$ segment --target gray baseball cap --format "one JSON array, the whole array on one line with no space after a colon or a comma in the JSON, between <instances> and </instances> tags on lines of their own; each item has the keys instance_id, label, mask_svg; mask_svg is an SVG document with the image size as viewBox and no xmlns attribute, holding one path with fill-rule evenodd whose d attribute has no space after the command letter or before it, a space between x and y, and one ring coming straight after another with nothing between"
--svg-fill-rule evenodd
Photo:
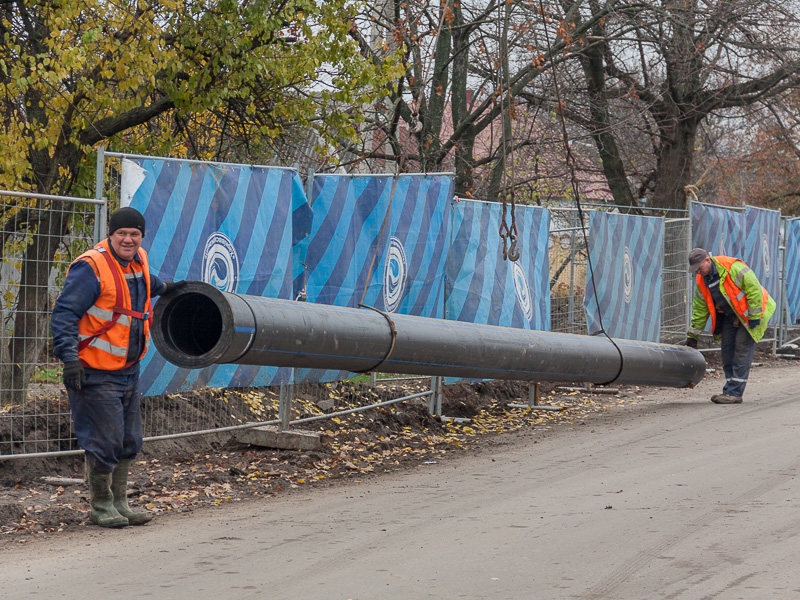
<instances>
[{"instance_id":1,"label":"gray baseball cap","mask_svg":"<svg viewBox=\"0 0 800 600\"><path fill-rule=\"evenodd\" d=\"M696 274L700 266L705 259L711 256L709 252L701 248L693 248L688 255L688 272L692 274Z\"/></svg>"}]
</instances>

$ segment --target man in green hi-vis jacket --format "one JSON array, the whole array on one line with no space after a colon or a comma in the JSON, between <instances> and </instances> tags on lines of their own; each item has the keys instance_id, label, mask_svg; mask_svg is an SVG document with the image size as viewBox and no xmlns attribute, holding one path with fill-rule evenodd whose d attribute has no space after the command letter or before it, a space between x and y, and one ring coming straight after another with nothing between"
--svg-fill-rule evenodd
<instances>
[{"instance_id":1,"label":"man in green hi-vis jacket","mask_svg":"<svg viewBox=\"0 0 800 600\"><path fill-rule=\"evenodd\" d=\"M701 248L694 248L689 254L689 272L696 275L696 288L693 299L691 325L687 335L687 345L696 349L699 338L710 317L715 342L721 343L721 354L726 380L721 394L712 396L711 401L718 404L740 404L746 386L757 342L764 336L769 320L776 310L776 303L759 281L756 275L741 259L724 256L715 256Z\"/></svg>"}]
</instances>

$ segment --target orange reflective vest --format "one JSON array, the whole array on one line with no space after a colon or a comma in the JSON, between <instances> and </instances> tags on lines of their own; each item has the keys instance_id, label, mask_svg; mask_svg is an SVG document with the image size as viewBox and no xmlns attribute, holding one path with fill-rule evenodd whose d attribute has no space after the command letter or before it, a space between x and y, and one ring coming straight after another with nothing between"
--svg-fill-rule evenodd
<instances>
[{"instance_id":1,"label":"orange reflective vest","mask_svg":"<svg viewBox=\"0 0 800 600\"><path fill-rule=\"evenodd\" d=\"M722 278L721 283L724 288L730 305L743 322L749 325L749 307L746 295L742 288L742 277L750 269L746 267L739 271L735 280L730 274L734 263L741 262L744 266L744 262L737 258L725 256L714 256L714 260L724 267L727 272L726 276ZM696 276L696 283L706 303L712 320L712 331L716 331L716 319L717 313L710 289L706 284L703 276L698 272ZM766 289L762 285L762 304L759 316L765 314L770 297Z\"/></svg>"},{"instance_id":2,"label":"orange reflective vest","mask_svg":"<svg viewBox=\"0 0 800 600\"><path fill-rule=\"evenodd\" d=\"M92 249L79 256L76 260L84 260L90 264L98 278L100 289L100 294L95 302L78 322L79 339L78 352L80 362L87 367L103 370L118 370L135 363L127 361L131 319L142 319L145 341L143 350L137 361L143 358L149 344L149 332L151 316L150 275L147 254L142 248L138 250L139 261L131 260L126 271L113 256L107 239L99 243ZM132 302L126 277L144 277L147 293L143 312L132 311Z\"/></svg>"}]
</instances>

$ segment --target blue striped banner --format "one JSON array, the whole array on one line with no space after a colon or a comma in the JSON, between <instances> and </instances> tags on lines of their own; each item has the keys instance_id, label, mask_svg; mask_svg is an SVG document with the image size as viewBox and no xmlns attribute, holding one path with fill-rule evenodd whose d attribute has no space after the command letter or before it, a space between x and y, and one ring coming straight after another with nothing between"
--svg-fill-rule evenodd
<instances>
[{"instance_id":1,"label":"blue striped banner","mask_svg":"<svg viewBox=\"0 0 800 600\"><path fill-rule=\"evenodd\" d=\"M786 221L785 232L786 244L785 279L787 310L792 323L796 323L800 317L800 219L793 219Z\"/></svg>"},{"instance_id":2,"label":"blue striped banner","mask_svg":"<svg viewBox=\"0 0 800 600\"><path fill-rule=\"evenodd\" d=\"M454 181L451 175L350 176L334 175L314 176L312 202L313 219L305 262L306 289L308 301L339 306L356 307L361 303L389 312L439 318L443 309L442 295L445 259L447 251L447 212L452 195Z\"/></svg>"},{"instance_id":3,"label":"blue striped banner","mask_svg":"<svg viewBox=\"0 0 800 600\"><path fill-rule=\"evenodd\" d=\"M301 230L310 226L310 212L298 173L287 169L219 164L206 164L177 160L136 158L123 160L123 168L137 168L145 175L129 203L145 216L147 227L142 247L149 252L151 271L164 280L180 279L206 281L223 290L242 294L291 299L293 291L292 255L294 238L299 235L293 226ZM166 362L152 346L142 363L141 388L145 396L206 387L232 387L273 385L286 380L291 370L243 365L219 365L200 370L183 369Z\"/></svg>"},{"instance_id":4,"label":"blue striped banner","mask_svg":"<svg viewBox=\"0 0 800 600\"><path fill-rule=\"evenodd\" d=\"M755 273L761 283L774 299L778 300L780 292L779 246L780 212L748 206L745 214L747 230L744 255L741 257Z\"/></svg>"},{"instance_id":5,"label":"blue striped banner","mask_svg":"<svg viewBox=\"0 0 800 600\"><path fill-rule=\"evenodd\" d=\"M454 203L452 211L451 242L447 262L446 318L454 320L527 329L550 330L550 307L548 241L550 214L545 208L528 206L516 206L516 222L520 257L518 261L503 260L502 241L498 233L502 216L502 204L460 199Z\"/></svg>"},{"instance_id":6,"label":"blue striped banner","mask_svg":"<svg viewBox=\"0 0 800 600\"><path fill-rule=\"evenodd\" d=\"M614 338L656 342L660 341L662 272L663 262L664 224L661 218L613 214L594 211L590 217L589 256L593 269L593 275L588 271L584 305L589 333L592 334L604 329L607 335Z\"/></svg>"},{"instance_id":7,"label":"blue striped banner","mask_svg":"<svg viewBox=\"0 0 800 600\"><path fill-rule=\"evenodd\" d=\"M455 182L450 174L389 176L373 175L316 175L313 181L311 206L313 219L305 253L305 280L308 301L339 306L356 307L361 303L387 312L429 317L442 317L444 270L448 244L448 212ZM350 376L337 371L296 370L295 381L329 381Z\"/></svg>"},{"instance_id":8,"label":"blue striped banner","mask_svg":"<svg viewBox=\"0 0 800 600\"><path fill-rule=\"evenodd\" d=\"M692 246L703 248L715 255L738 257L743 257L745 252L745 242L746 218L743 212L721 207L692 202L690 206L690 212L692 231Z\"/></svg>"}]
</instances>

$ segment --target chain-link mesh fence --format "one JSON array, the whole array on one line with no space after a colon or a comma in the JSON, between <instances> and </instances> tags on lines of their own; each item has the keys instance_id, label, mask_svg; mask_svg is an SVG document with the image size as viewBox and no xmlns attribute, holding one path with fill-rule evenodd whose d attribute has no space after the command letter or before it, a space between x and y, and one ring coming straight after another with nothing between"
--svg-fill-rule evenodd
<instances>
[{"instance_id":1,"label":"chain-link mesh fence","mask_svg":"<svg viewBox=\"0 0 800 600\"><path fill-rule=\"evenodd\" d=\"M93 244L97 202L83 199L0 191L0 221L2 228L0 271L0 306L2 310L2 323L0 327L0 454L32 453L76 449L67 400L61 384L61 365L52 355L50 328L50 316L53 304L62 286L68 265L79 255Z\"/></svg>"}]
</instances>

